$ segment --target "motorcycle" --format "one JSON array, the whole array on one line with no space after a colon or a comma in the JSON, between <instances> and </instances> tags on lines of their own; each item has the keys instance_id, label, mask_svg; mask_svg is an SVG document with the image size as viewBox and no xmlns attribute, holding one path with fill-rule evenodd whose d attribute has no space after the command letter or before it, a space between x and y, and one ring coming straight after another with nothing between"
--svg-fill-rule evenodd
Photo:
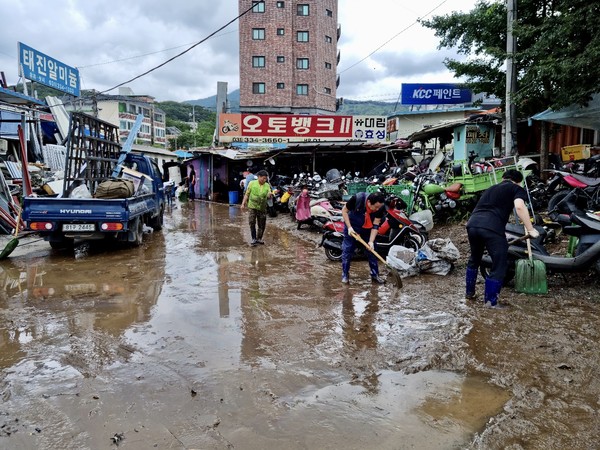
<instances>
[{"instance_id":1,"label":"motorcycle","mask_svg":"<svg viewBox=\"0 0 600 450\"><path fill-rule=\"evenodd\" d=\"M543 227L534 226L540 233L539 238L531 239L532 257L545 263L547 274L558 273L564 273L585 272L592 268L600 273L600 215L591 212L581 211L575 211L568 216L571 224L563 226L563 232L571 237L568 255L564 257L549 254L545 246L547 232ZM515 224L507 224L505 231L510 244L508 253L509 267L504 282L510 281L515 275L515 261L522 259L528 259L527 246L524 240L524 226ZM481 261L480 271L483 277L487 277L491 269L492 259L486 254Z\"/></svg>"},{"instance_id":2,"label":"motorcycle","mask_svg":"<svg viewBox=\"0 0 600 450\"><path fill-rule=\"evenodd\" d=\"M400 245L416 251L424 245L427 239L427 232L423 226L410 220L402 210L407 206L400 198L392 197L386 201L387 214L378 231L375 242L375 249L382 257L386 257L391 247L395 245ZM326 257L332 261L341 261L344 226L343 220L335 220L324 225L324 232L320 246L324 248ZM353 257L363 258L367 256L367 250L362 246L356 246Z\"/></svg>"},{"instance_id":3,"label":"motorcycle","mask_svg":"<svg viewBox=\"0 0 600 450\"><path fill-rule=\"evenodd\" d=\"M555 220L557 214L568 214L575 211L571 205L575 205L577 210L596 210L600 208L600 178L593 178L573 173L561 171L555 171L555 177L548 183L551 188L561 184L565 186L569 189L562 189L557 192L550 199L548 203L548 209L550 217Z\"/></svg>"}]
</instances>

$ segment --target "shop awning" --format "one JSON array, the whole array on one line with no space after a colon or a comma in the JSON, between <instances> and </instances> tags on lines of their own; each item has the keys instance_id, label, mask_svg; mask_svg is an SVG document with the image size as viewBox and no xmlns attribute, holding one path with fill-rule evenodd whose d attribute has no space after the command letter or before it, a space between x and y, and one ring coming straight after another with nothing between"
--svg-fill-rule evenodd
<instances>
[{"instance_id":1,"label":"shop awning","mask_svg":"<svg viewBox=\"0 0 600 450\"><path fill-rule=\"evenodd\" d=\"M537 114L532 117L533 120L545 121L582 128L600 130L600 94L595 94L586 108L578 105L574 105L555 111L549 109L543 112Z\"/></svg>"},{"instance_id":2,"label":"shop awning","mask_svg":"<svg viewBox=\"0 0 600 450\"><path fill-rule=\"evenodd\" d=\"M13 105L23 105L34 104L44 106L47 104L39 100L21 93L2 87L0 87L0 102L2 102Z\"/></svg>"}]
</instances>

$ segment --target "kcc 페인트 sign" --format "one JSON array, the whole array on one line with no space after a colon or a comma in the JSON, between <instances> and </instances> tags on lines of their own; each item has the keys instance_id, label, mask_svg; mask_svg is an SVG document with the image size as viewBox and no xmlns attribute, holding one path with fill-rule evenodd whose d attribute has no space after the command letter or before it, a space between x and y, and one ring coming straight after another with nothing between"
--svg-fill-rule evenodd
<instances>
[{"instance_id":1,"label":"kcc \ud398\uc778\ud2b8 sign","mask_svg":"<svg viewBox=\"0 0 600 450\"><path fill-rule=\"evenodd\" d=\"M408 84L402 83L402 105L449 104L472 103L472 95L470 89L463 89L455 84Z\"/></svg>"}]
</instances>

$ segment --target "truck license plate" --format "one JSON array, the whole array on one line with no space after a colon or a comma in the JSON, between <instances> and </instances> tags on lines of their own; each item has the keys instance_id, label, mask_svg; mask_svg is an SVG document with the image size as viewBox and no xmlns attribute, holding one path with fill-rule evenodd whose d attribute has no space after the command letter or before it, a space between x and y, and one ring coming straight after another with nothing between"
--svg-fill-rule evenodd
<instances>
[{"instance_id":1,"label":"truck license plate","mask_svg":"<svg viewBox=\"0 0 600 450\"><path fill-rule=\"evenodd\" d=\"M95 224L63 224L62 229L64 231L80 232L83 231L95 231Z\"/></svg>"}]
</instances>

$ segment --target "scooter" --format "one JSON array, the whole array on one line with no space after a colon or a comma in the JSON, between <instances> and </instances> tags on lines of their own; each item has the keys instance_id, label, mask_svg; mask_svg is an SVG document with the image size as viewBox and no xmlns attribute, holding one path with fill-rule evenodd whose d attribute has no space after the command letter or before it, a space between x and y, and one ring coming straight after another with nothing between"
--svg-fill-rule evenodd
<instances>
[{"instance_id":1,"label":"scooter","mask_svg":"<svg viewBox=\"0 0 600 450\"><path fill-rule=\"evenodd\" d=\"M375 251L383 257L387 255L390 249L394 245L400 245L412 249L416 251L424 245L427 239L427 233L422 225L411 221L405 214L402 208L407 206L402 200L392 196L386 203L387 214L383 222L380 226L375 242ZM342 255L342 245L344 237L344 224L342 219L336 221L332 221L324 225L324 232L322 240L319 245L324 248L326 257L332 261L341 261ZM356 246L353 258L363 258L367 256L366 249L362 246Z\"/></svg>"},{"instance_id":2,"label":"scooter","mask_svg":"<svg viewBox=\"0 0 600 450\"><path fill-rule=\"evenodd\" d=\"M575 211L570 216L571 225L563 226L563 232L570 236L569 254L565 257L550 255L544 246L547 235L546 231L543 227L534 226L540 233L539 237L531 240L532 254L534 259L541 260L545 264L547 273L562 273L585 272L592 268L600 273L600 215L591 212L581 211ZM507 224L505 231L510 244L508 252L509 266L504 282L510 281L515 275L515 262L520 259L528 259L527 247L524 241L524 226L515 224ZM480 272L485 277L489 276L492 260L486 253L481 261Z\"/></svg>"}]
</instances>

